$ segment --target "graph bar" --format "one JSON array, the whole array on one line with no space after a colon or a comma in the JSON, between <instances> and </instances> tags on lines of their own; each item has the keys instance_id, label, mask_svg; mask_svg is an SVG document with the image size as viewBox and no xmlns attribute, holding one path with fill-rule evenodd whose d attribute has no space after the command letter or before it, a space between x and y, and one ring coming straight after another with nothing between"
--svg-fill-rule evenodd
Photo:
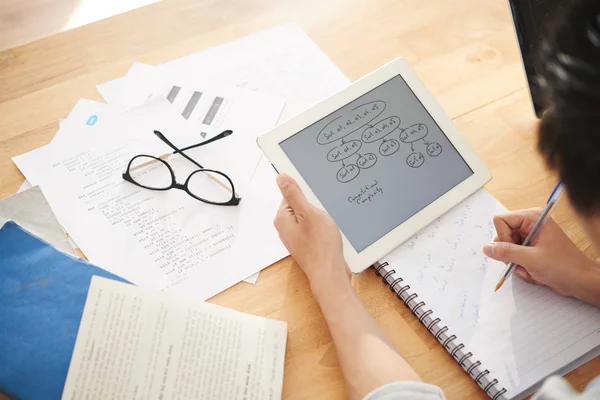
<instances>
[{"instance_id":1,"label":"graph bar","mask_svg":"<svg viewBox=\"0 0 600 400\"><path fill-rule=\"evenodd\" d=\"M185 119L189 119L189 118L197 104L202 94L201 92L195 91L192 95L188 103L182 113L182 115Z\"/></svg>"},{"instance_id":2,"label":"graph bar","mask_svg":"<svg viewBox=\"0 0 600 400\"><path fill-rule=\"evenodd\" d=\"M206 115L203 121L203 124L207 125L211 125L211 124L215 117L219 109L223 102L224 98L220 97L217 96L213 102Z\"/></svg>"},{"instance_id":3,"label":"graph bar","mask_svg":"<svg viewBox=\"0 0 600 400\"><path fill-rule=\"evenodd\" d=\"M167 100L171 103L173 103L178 94L181 89L181 87L177 86L173 86L167 96Z\"/></svg>"}]
</instances>

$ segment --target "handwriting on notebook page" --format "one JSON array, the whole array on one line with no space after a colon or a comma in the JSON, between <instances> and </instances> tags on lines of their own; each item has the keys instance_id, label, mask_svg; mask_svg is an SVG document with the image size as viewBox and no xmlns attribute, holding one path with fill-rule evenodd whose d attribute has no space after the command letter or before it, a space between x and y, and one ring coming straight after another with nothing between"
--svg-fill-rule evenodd
<instances>
[{"instance_id":1,"label":"handwriting on notebook page","mask_svg":"<svg viewBox=\"0 0 600 400\"><path fill-rule=\"evenodd\" d=\"M506 211L492 196L482 189L420 232L394 252L385 258L426 305L458 338L455 344L462 343L506 388L510 397L533 385L539 380L593 349L600 343L600 310L574 299L561 297L547 288L526 283L513 275L499 292L494 292L494 287L505 266L483 255L482 246L493 240L496 233L493 221L494 214Z\"/></svg>"},{"instance_id":2,"label":"handwriting on notebook page","mask_svg":"<svg viewBox=\"0 0 600 400\"><path fill-rule=\"evenodd\" d=\"M392 263L396 260L401 266L401 275L414 289L415 293L425 293L432 309L441 309L450 320L460 320L464 326L476 326L480 318L480 287L488 273L490 260L480 251L483 245L493 239L495 232L492 223L481 219L481 207L474 203L477 199L471 199L462 203L446 214L440 217L413 237L391 255ZM459 283L464 281L470 283L466 285ZM489 206L495 206L495 200Z\"/></svg>"}]
</instances>

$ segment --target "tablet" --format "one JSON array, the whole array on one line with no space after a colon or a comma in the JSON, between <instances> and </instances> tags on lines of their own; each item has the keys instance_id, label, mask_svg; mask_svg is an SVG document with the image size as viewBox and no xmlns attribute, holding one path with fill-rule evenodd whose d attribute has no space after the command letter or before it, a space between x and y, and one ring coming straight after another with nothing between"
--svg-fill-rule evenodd
<instances>
[{"instance_id":1,"label":"tablet","mask_svg":"<svg viewBox=\"0 0 600 400\"><path fill-rule=\"evenodd\" d=\"M344 245L344 255L352 271L356 273L365 269L491 180L491 174L424 86L405 60L395 59L336 94L275 128L258 139L258 144L278 172L288 174L296 180L311 203L329 213L337 224L342 234Z\"/></svg>"}]
</instances>

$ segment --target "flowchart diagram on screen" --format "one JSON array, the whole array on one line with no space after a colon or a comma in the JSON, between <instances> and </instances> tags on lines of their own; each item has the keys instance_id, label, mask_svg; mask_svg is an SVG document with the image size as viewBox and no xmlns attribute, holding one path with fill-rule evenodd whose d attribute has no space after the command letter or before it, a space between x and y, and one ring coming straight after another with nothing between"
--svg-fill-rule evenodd
<instances>
[{"instance_id":1,"label":"flowchart diagram on screen","mask_svg":"<svg viewBox=\"0 0 600 400\"><path fill-rule=\"evenodd\" d=\"M427 140L429 130L426 124L420 123L402 127L402 118L398 116L393 116L377 119L385 110L387 105L385 101L374 101L354 107L348 112L342 113L323 128L317 137L317 144L331 147L327 154L327 160L332 163L341 163L341 167L337 173L337 182L344 183L352 181L359 175L361 170L373 167L378 163L378 156L385 157L395 156L402 147L409 150L405 159L408 166L412 168L420 168L425 162L424 153L431 157L438 157L444 151L438 142Z\"/></svg>"}]
</instances>

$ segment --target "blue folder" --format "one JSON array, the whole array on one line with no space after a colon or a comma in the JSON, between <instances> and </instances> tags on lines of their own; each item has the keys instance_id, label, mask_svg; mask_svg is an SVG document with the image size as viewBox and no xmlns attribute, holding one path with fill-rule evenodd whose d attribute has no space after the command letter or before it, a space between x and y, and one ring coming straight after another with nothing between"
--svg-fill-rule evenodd
<instances>
[{"instance_id":1,"label":"blue folder","mask_svg":"<svg viewBox=\"0 0 600 400\"><path fill-rule=\"evenodd\" d=\"M13 222L7 222L0 230L0 393L23 400L36 399L60 399L66 378L92 275L96 275L119 281L124 280L84 261L65 254L24 230Z\"/></svg>"}]
</instances>

